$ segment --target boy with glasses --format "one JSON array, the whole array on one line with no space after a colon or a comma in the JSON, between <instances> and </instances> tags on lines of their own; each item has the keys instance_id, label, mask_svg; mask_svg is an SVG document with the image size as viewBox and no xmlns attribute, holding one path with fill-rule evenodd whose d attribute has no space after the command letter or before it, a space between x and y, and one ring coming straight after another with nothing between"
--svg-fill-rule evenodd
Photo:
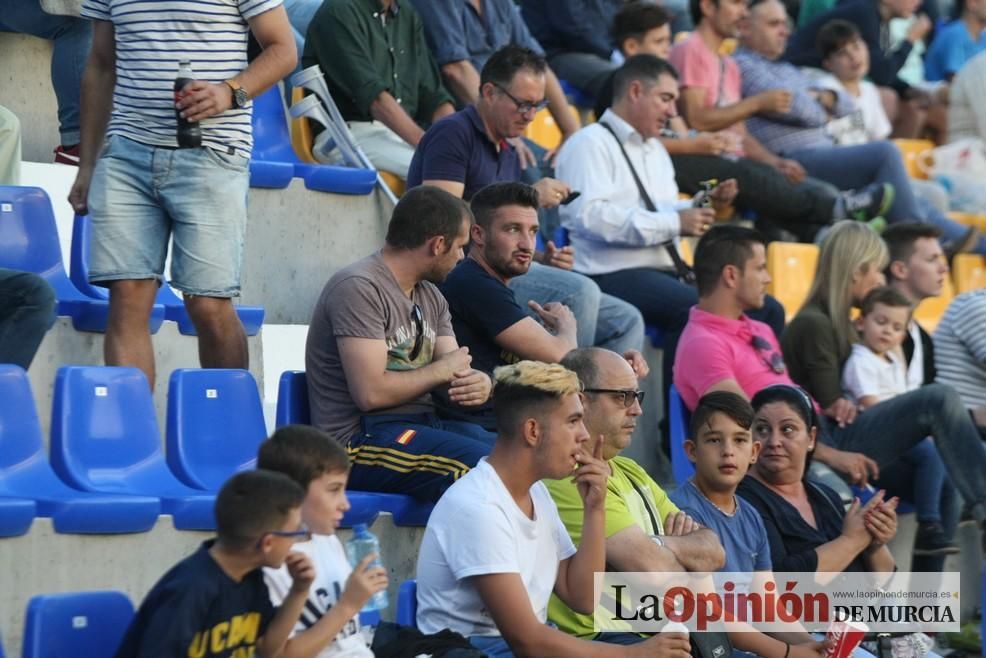
<instances>
[{"instance_id":1,"label":"boy with glasses","mask_svg":"<svg viewBox=\"0 0 986 658\"><path fill-rule=\"evenodd\" d=\"M300 486L283 474L266 471L249 471L235 475L226 482L217 497L215 507L217 538L204 543L195 553L177 564L162 577L143 601L116 654L117 658L152 656L246 657L255 655L270 658L281 654L305 604L315 571L307 555L291 550L296 541L307 540L311 535L301 520L301 509L304 493ZM280 608L274 609L260 567L278 567L285 564L291 581Z\"/></svg>"}]
</instances>

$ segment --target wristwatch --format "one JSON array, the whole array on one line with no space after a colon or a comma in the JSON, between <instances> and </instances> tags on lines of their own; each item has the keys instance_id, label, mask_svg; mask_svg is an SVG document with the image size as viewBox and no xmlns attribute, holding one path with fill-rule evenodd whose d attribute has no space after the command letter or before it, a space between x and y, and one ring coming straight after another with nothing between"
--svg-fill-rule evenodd
<instances>
[{"instance_id":1,"label":"wristwatch","mask_svg":"<svg viewBox=\"0 0 986 658\"><path fill-rule=\"evenodd\" d=\"M244 108L249 99L248 92L233 79L223 81L228 85L232 91L232 106L235 108Z\"/></svg>"}]
</instances>

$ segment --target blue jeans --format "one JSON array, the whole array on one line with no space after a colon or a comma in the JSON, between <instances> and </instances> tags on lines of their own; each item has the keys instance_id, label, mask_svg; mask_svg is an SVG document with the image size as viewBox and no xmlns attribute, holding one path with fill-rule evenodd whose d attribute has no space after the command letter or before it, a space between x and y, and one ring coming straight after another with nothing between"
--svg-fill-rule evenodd
<instances>
[{"instance_id":1,"label":"blue jeans","mask_svg":"<svg viewBox=\"0 0 986 658\"><path fill-rule=\"evenodd\" d=\"M561 302L570 308L576 318L578 331L578 343L580 347L596 346L605 348L621 354L628 349L642 349L644 333L644 322L639 311L627 302L602 292L597 284L587 277L570 271L534 263L527 274L511 279L509 285L522 308L527 309L527 301L533 299L542 305L551 301ZM529 314L536 320L538 316L528 309Z\"/></svg>"},{"instance_id":2,"label":"blue jeans","mask_svg":"<svg viewBox=\"0 0 986 658\"><path fill-rule=\"evenodd\" d=\"M951 243L962 237L968 231L968 227L948 218L930 203L920 202L915 197L898 148L891 142L882 140L854 146L806 149L789 152L784 155L797 161L803 166L809 175L829 182L841 189L857 189L874 182L893 184L895 191L894 201L886 216L887 222L922 221L933 223L943 231L942 242ZM978 243L975 252L986 255L986 237Z\"/></svg>"},{"instance_id":3,"label":"blue jeans","mask_svg":"<svg viewBox=\"0 0 986 658\"><path fill-rule=\"evenodd\" d=\"M222 298L238 296L246 221L246 199L249 181L247 157L217 152L207 147L177 149L149 146L114 134L109 140L94 169L88 202L93 226L90 260L90 280L96 284L118 280L162 279L169 240L172 235L171 285L188 294Z\"/></svg>"},{"instance_id":4,"label":"blue jeans","mask_svg":"<svg viewBox=\"0 0 986 658\"><path fill-rule=\"evenodd\" d=\"M934 444L951 481L971 508L975 519L981 522L986 520L986 453L978 432L954 388L934 383L879 403L858 416L852 424L840 429L830 418L822 417L821 439L841 450L859 452L875 460L882 470L892 464L896 467L904 454L929 436L934 437ZM942 515L943 526L947 518Z\"/></svg>"},{"instance_id":5,"label":"blue jeans","mask_svg":"<svg viewBox=\"0 0 986 658\"><path fill-rule=\"evenodd\" d=\"M422 500L437 501L445 490L492 450L496 435L468 422L441 419L433 414L391 414L361 417L361 431L350 439L347 446L352 465L348 485L355 490L384 492L406 494Z\"/></svg>"},{"instance_id":6,"label":"blue jeans","mask_svg":"<svg viewBox=\"0 0 986 658\"><path fill-rule=\"evenodd\" d=\"M90 21L76 17L46 14L41 8L38 0L7 0L4 4L4 11L0 17L0 31L29 34L44 39L53 41L53 50L50 73L53 87L57 98L61 143L66 146L78 144L80 140L80 107L82 78L91 47L92 33Z\"/></svg>"},{"instance_id":7,"label":"blue jeans","mask_svg":"<svg viewBox=\"0 0 986 658\"><path fill-rule=\"evenodd\" d=\"M484 653L490 658L514 658L514 654L505 640L500 636L472 636L468 639L473 646Z\"/></svg>"},{"instance_id":8,"label":"blue jeans","mask_svg":"<svg viewBox=\"0 0 986 658\"><path fill-rule=\"evenodd\" d=\"M42 277L32 273L0 268L0 363L10 363L28 369L45 334L52 324L55 317L54 313L56 301L53 289Z\"/></svg>"}]
</instances>

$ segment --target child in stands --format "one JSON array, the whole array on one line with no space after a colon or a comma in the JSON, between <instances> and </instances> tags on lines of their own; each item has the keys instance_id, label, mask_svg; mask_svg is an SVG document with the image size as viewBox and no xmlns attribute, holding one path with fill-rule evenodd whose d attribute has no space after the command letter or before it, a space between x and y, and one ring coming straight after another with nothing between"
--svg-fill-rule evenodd
<instances>
[{"instance_id":1,"label":"child in stands","mask_svg":"<svg viewBox=\"0 0 986 658\"><path fill-rule=\"evenodd\" d=\"M285 475L263 471L251 471L235 475L226 482L217 497L215 507L217 538L205 542L197 552L177 564L162 577L143 601L122 642L116 657L174 658L181 656L239 658L258 656L269 658L280 655L305 603L314 575L312 564L306 555L291 550L296 540L310 536L301 520L302 489ZM291 582L281 608L274 610L260 567L278 567L285 563Z\"/></svg>"},{"instance_id":2,"label":"child in stands","mask_svg":"<svg viewBox=\"0 0 986 658\"><path fill-rule=\"evenodd\" d=\"M862 342L854 344L842 374L843 389L852 395L857 406L862 410L907 391L907 371L901 347L904 340L912 309L909 300L894 288L878 287L869 292L864 298L861 305L862 314L854 323ZM912 499L917 509L919 528L914 547L914 555L935 555L957 553L959 548L946 536L941 523L941 503L945 487L952 487L945 474L944 466L930 436L903 455L902 459L914 464L914 485Z\"/></svg>"},{"instance_id":3,"label":"child in stands","mask_svg":"<svg viewBox=\"0 0 986 658\"><path fill-rule=\"evenodd\" d=\"M260 446L257 467L285 474L304 489L305 494L301 509L301 521L313 532L310 539L295 546L296 550L308 556L315 565L316 578L303 613L297 623L286 655L357 658L374 656L360 632L359 612L372 595L389 586L385 568L369 566L374 556L368 556L354 569L350 566L342 544L335 534L344 514L350 507L345 492L350 462L344 448L320 430L310 426L291 425L279 429ZM292 580L286 568L266 568L264 575L273 603L281 603L289 594Z\"/></svg>"}]
</instances>

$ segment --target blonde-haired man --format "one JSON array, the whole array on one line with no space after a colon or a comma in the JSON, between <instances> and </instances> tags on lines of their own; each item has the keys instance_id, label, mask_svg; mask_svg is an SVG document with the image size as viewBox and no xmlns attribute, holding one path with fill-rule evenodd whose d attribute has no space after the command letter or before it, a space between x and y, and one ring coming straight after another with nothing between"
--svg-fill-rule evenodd
<instances>
[{"instance_id":1,"label":"blonde-haired man","mask_svg":"<svg viewBox=\"0 0 986 658\"><path fill-rule=\"evenodd\" d=\"M522 361L495 369L494 410L499 431L492 453L447 490L432 512L419 553L417 624L426 634L449 628L468 637L477 648L496 658L517 655L554 655L594 657L659 655L663 658L688 658L689 644L684 634L666 634L630 647L585 642L546 626L547 604L552 591L573 609L588 612L594 610L593 573L605 570L604 505L609 468L602 459L602 441L591 440L584 426L579 381L576 374L560 365ZM573 476L584 505L583 536L576 550L541 479Z\"/></svg>"}]
</instances>

